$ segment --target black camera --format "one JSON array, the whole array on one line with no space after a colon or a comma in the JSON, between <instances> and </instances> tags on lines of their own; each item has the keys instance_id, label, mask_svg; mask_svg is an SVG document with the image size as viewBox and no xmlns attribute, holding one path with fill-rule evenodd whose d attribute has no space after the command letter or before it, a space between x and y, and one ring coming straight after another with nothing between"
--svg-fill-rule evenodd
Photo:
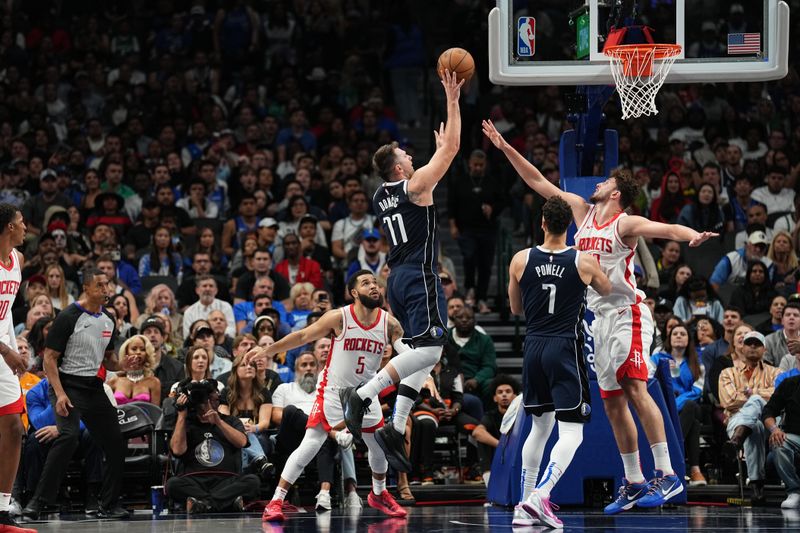
<instances>
[{"instance_id":1,"label":"black camera","mask_svg":"<svg viewBox=\"0 0 800 533\"><path fill-rule=\"evenodd\" d=\"M200 381L192 381L186 380L179 383L176 389L176 395L185 394L187 397L187 402L181 405L176 402L175 406L176 410L193 409L207 402L211 393L218 392L218 382L213 379L205 379Z\"/></svg>"}]
</instances>

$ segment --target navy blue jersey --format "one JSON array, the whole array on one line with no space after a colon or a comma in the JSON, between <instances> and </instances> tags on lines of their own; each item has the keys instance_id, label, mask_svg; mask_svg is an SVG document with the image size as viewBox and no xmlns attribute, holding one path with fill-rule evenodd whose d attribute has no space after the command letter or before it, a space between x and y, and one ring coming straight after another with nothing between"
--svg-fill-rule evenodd
<instances>
[{"instance_id":1,"label":"navy blue jersey","mask_svg":"<svg viewBox=\"0 0 800 533\"><path fill-rule=\"evenodd\" d=\"M410 201L407 191L408 179L395 182L385 183L377 189L373 199L374 211L380 220L384 234L390 242L390 251L387 259L388 265L392 268L403 265L422 265L434 269L438 264L438 249L436 236L437 226L436 205L419 206Z\"/></svg>"},{"instance_id":2,"label":"navy blue jersey","mask_svg":"<svg viewBox=\"0 0 800 533\"><path fill-rule=\"evenodd\" d=\"M577 337L579 325L582 320L585 303L586 285L580 277L577 266L578 252L570 247L559 252L545 251L538 246L530 249L526 265L519 282L527 326L527 335L560 337L573 339Z\"/></svg>"}]
</instances>

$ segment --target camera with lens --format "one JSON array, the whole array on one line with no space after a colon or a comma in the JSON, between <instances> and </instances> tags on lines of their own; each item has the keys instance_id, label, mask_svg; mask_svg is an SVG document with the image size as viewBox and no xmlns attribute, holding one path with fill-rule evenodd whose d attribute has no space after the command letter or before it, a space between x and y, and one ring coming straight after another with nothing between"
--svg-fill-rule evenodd
<instances>
[{"instance_id":1,"label":"camera with lens","mask_svg":"<svg viewBox=\"0 0 800 533\"><path fill-rule=\"evenodd\" d=\"M194 409L208 401L210 394L218 391L218 384L216 380L212 379L206 379L199 381L181 381L176 388L176 395L185 394L187 397L187 402L182 405L176 403L175 408L180 411L186 409Z\"/></svg>"}]
</instances>

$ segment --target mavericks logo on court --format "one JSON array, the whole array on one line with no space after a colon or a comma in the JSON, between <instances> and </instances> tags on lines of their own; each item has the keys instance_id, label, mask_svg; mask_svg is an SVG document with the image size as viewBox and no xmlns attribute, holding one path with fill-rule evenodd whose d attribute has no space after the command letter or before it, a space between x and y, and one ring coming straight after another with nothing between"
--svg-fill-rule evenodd
<instances>
[{"instance_id":1,"label":"mavericks logo on court","mask_svg":"<svg viewBox=\"0 0 800 533\"><path fill-rule=\"evenodd\" d=\"M445 331L441 328L437 326L433 326L429 331L430 335L434 338L439 338L443 336Z\"/></svg>"}]
</instances>

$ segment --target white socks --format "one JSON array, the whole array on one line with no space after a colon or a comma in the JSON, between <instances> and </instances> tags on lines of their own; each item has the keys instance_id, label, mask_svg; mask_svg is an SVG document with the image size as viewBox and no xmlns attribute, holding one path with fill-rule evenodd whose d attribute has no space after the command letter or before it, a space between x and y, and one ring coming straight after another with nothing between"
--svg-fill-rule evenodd
<instances>
[{"instance_id":1,"label":"white socks","mask_svg":"<svg viewBox=\"0 0 800 533\"><path fill-rule=\"evenodd\" d=\"M10 507L11 494L9 493L0 492L0 512L4 511L8 511Z\"/></svg>"},{"instance_id":2,"label":"white socks","mask_svg":"<svg viewBox=\"0 0 800 533\"><path fill-rule=\"evenodd\" d=\"M384 490L386 490L386 482L385 478L380 480L379 480L374 477L372 479L372 490L375 495L381 495Z\"/></svg>"},{"instance_id":3,"label":"white socks","mask_svg":"<svg viewBox=\"0 0 800 533\"><path fill-rule=\"evenodd\" d=\"M555 412L544 413L540 416L533 416L531 430L527 437L522 449L522 472L521 487L522 497L521 501L525 500L535 488L541 464L545 446L555 424Z\"/></svg>"},{"instance_id":4,"label":"white socks","mask_svg":"<svg viewBox=\"0 0 800 533\"><path fill-rule=\"evenodd\" d=\"M276 487L272 500L277 500L284 501L286 496L288 492L288 490L284 489L279 486L276 486Z\"/></svg>"},{"instance_id":5,"label":"white socks","mask_svg":"<svg viewBox=\"0 0 800 533\"><path fill-rule=\"evenodd\" d=\"M529 468L523 467L521 473L521 496L520 501L526 501L536 487L539 471L538 465L535 467Z\"/></svg>"},{"instance_id":6,"label":"white socks","mask_svg":"<svg viewBox=\"0 0 800 533\"><path fill-rule=\"evenodd\" d=\"M397 395L392 419L392 423L394 427L400 434L404 434L406 429L407 419L411 409L414 404L414 400L403 395Z\"/></svg>"},{"instance_id":7,"label":"white socks","mask_svg":"<svg viewBox=\"0 0 800 533\"><path fill-rule=\"evenodd\" d=\"M674 471L671 464L668 447L666 442L661 442L650 445L654 460L655 469L662 471L664 475L674 475Z\"/></svg>"},{"instance_id":8,"label":"white socks","mask_svg":"<svg viewBox=\"0 0 800 533\"><path fill-rule=\"evenodd\" d=\"M625 477L629 483L643 483L645 479L641 469L639 454L638 449L637 451L625 454L620 454L623 462Z\"/></svg>"},{"instance_id":9,"label":"white socks","mask_svg":"<svg viewBox=\"0 0 800 533\"><path fill-rule=\"evenodd\" d=\"M393 381L385 367L377 373L373 378L357 390L357 394L363 399L372 398L379 395L380 392L393 384Z\"/></svg>"}]
</instances>

